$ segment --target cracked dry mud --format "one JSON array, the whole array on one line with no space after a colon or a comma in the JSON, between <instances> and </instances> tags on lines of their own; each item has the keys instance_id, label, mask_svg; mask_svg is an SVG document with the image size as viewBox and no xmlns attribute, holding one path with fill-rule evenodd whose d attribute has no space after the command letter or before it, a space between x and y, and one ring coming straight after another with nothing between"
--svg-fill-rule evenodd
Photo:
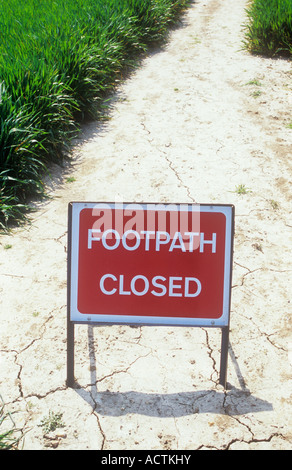
<instances>
[{"instance_id":1,"label":"cracked dry mud","mask_svg":"<svg viewBox=\"0 0 292 470\"><path fill-rule=\"evenodd\" d=\"M0 304L1 332L0 393L19 430L24 436L21 443L24 449L267 449L292 449L291 416L291 214L291 62L284 59L268 59L251 55L242 49L243 30L247 0L198 0L186 12L180 26L171 32L168 44L163 49L150 53L130 77L120 85L112 100L110 119L104 123L92 123L85 127L74 148L72 162L62 169L53 166L47 184L51 199L35 203L36 209L29 223L0 238ZM95 328L88 326L76 326L76 390L66 388L66 269L67 203L72 200L106 201L230 203L235 204L236 220L228 377L228 390L218 385L220 350L220 329L112 326ZM44 437L41 421L50 411L62 414L63 427ZM75 182L67 182L67 176L75 177Z\"/></svg>"}]
</instances>

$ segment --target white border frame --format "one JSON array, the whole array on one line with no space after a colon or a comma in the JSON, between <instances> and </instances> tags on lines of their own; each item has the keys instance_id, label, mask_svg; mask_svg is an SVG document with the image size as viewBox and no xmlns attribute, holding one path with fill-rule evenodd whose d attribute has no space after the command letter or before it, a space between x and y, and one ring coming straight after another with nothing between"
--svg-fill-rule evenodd
<instances>
[{"instance_id":1,"label":"white border frame","mask_svg":"<svg viewBox=\"0 0 292 470\"><path fill-rule=\"evenodd\" d=\"M71 231L71 251L68 255L68 267L69 275L68 280L70 292L69 296L70 304L70 321L83 324L92 323L96 325L113 324L127 324L161 326L173 326L224 327L229 326L230 314L231 288L233 248L234 222L234 205L204 204L192 204L144 203L110 203L72 202L71 223L71 227L69 227L69 234ZM179 210L221 213L225 215L226 219L226 226L225 249L223 295L223 311L221 317L217 319L196 318L166 317L130 315L84 314L79 312L77 306L78 284L78 264L79 242L79 218L80 212L84 209L102 208L123 209L130 205L135 205L135 209L139 206L144 210L150 210L153 204L153 210L159 206L169 206L170 208L174 206Z\"/></svg>"}]
</instances>

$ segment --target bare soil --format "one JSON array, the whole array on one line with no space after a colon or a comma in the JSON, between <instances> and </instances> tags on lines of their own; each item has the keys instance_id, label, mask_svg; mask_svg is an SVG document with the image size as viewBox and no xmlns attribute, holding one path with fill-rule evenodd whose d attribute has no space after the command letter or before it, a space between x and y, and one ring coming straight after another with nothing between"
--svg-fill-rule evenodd
<instances>
[{"instance_id":1,"label":"bare soil","mask_svg":"<svg viewBox=\"0 0 292 470\"><path fill-rule=\"evenodd\" d=\"M46 184L50 199L37 202L30 222L0 237L0 310L1 332L0 355L0 393L18 428L24 435L20 445L25 449L141 449L172 450L211 449L292 450L291 413L291 376L292 354L291 321L291 75L291 62L286 59L253 56L242 48L246 0L197 0L186 12L179 27L172 31L166 46L147 55L139 66L119 87L112 99L108 121L88 124L75 142L71 163L64 168L53 166ZM100 327L76 326L76 389L66 388L66 298L67 204L72 201L119 201L225 203L235 204L236 217L228 378L228 390L218 384L221 330L202 328L184 328L112 326ZM49 413L62 413L63 426L46 435L42 423Z\"/></svg>"}]
</instances>

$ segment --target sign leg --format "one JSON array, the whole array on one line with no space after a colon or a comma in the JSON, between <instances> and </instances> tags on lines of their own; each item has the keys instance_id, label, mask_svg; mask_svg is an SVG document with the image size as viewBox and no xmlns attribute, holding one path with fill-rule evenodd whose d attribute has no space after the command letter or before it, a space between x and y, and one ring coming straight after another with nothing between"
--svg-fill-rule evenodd
<instances>
[{"instance_id":1,"label":"sign leg","mask_svg":"<svg viewBox=\"0 0 292 470\"><path fill-rule=\"evenodd\" d=\"M227 327L223 327L222 329L221 350L220 373L219 383L226 389L227 375L227 373L228 353L229 339L229 326Z\"/></svg>"},{"instance_id":2,"label":"sign leg","mask_svg":"<svg viewBox=\"0 0 292 470\"><path fill-rule=\"evenodd\" d=\"M75 380L74 377L74 323L72 323L69 318L67 324L67 378L66 383L67 387L75 388L74 387Z\"/></svg>"}]
</instances>

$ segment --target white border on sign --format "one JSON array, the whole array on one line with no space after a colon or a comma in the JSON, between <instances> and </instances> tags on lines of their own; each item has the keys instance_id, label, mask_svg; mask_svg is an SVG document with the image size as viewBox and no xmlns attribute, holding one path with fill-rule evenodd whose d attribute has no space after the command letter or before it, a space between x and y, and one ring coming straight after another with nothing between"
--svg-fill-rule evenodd
<instances>
[{"instance_id":1,"label":"white border on sign","mask_svg":"<svg viewBox=\"0 0 292 470\"><path fill-rule=\"evenodd\" d=\"M229 325L230 307L231 273L232 248L233 242L233 205L184 204L132 203L100 203L72 202L71 241L71 272L70 295L70 321L77 323L114 324L126 324L168 326L174 326L223 327ZM78 283L78 265L79 243L79 228L80 212L84 209L124 209L128 207L144 210L157 210L157 208L163 206L170 210L185 210L199 212L211 212L224 214L226 218L226 229L225 246L223 308L222 316L217 319L195 318L169 317L148 316L93 314L87 315L79 312L77 307Z\"/></svg>"}]
</instances>

